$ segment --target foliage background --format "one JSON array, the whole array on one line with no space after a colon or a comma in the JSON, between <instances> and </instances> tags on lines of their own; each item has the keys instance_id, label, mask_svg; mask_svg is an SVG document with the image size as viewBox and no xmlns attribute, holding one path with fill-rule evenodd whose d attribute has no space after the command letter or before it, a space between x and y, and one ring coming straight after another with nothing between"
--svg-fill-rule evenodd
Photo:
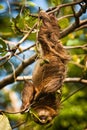
<instances>
[{"instance_id":1,"label":"foliage background","mask_svg":"<svg viewBox=\"0 0 87 130\"><path fill-rule=\"evenodd\" d=\"M72 2L72 0L61 0L46 0L42 3L41 4L42 0L34 1L27 1L19 0L21 1L7 0L0 0L0 58L1 58L10 52L7 51L8 47L7 45L1 38L11 41L15 42L19 41L22 37L22 34L21 30L23 30L27 31L27 26L30 27L37 21L37 19L33 17L29 17L29 11L33 13L37 13L39 5L42 9L47 10L49 7L56 6L59 4L63 4L65 3ZM25 124L17 128L14 129L17 130L46 130L78 130L86 130L87 126L87 84L83 84L79 82L65 82L62 89L62 100L64 100L67 96L79 88L84 86L85 87L77 92L77 93L70 97L68 99L61 103L61 108L59 114L52 123L54 124L50 126L42 126L35 124L31 118L28 113L28 119ZM23 86L23 81L19 81L9 85L0 90L0 109L12 111L18 111L21 105L21 93ZM83 49L83 48L77 48L72 49L68 49L69 52L72 60L68 63L67 72L67 77L72 78L79 77L85 79L87 79L87 48ZM73 32L61 39L61 40L65 47L72 46L81 46L87 44L87 28L86 28ZM5 60L0 60L0 80L3 80L5 76L6 76L12 73L13 71L12 67L16 68L21 62L22 61L18 58L14 56L9 61L5 62ZM11 125L15 125L17 123L21 123L21 122L26 120L27 116L27 114L23 115L19 114L6 114L11 124ZM35 43L36 36L36 33L32 33L21 45L23 49L32 45ZM71 23L75 20L74 19L70 17L71 18L65 18L60 20L59 23L61 29L68 27L70 23ZM22 59L25 59L29 57L36 52L34 47L33 49L25 51L19 55ZM25 75L26 76L30 76L32 75L32 71L34 67L34 63L25 68L21 76ZM66 7L62 9L59 15L60 17L72 13L72 9L70 7ZM87 13L85 13L79 18L82 19L87 19ZM75 8L76 12L79 8L79 6L76 6ZM10 45L10 48L13 48L15 46Z\"/></svg>"}]
</instances>

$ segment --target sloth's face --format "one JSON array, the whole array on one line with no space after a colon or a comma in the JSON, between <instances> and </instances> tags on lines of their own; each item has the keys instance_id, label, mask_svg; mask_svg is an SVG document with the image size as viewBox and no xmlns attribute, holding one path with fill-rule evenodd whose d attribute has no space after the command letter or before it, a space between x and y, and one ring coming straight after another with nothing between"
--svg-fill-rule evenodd
<instances>
[{"instance_id":1,"label":"sloth's face","mask_svg":"<svg viewBox=\"0 0 87 130\"><path fill-rule=\"evenodd\" d=\"M54 117L55 117L57 113L56 112L53 108L46 106L42 107L39 107L35 108L35 112L37 113L37 118L34 114L33 117L34 121L39 124L46 124L51 122Z\"/></svg>"}]
</instances>

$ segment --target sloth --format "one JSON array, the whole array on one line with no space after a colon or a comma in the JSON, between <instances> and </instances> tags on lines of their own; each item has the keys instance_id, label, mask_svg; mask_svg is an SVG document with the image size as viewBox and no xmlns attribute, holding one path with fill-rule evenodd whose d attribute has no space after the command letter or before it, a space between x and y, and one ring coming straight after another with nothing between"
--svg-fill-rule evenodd
<instances>
[{"instance_id":1,"label":"sloth","mask_svg":"<svg viewBox=\"0 0 87 130\"><path fill-rule=\"evenodd\" d=\"M45 124L51 122L53 119L58 113L59 107L60 109L61 95L61 89L65 78L66 72L66 66L67 62L69 59L69 57L67 53L59 39L60 35L60 31L57 20L53 14L48 14L45 12L41 11L39 14L39 16L42 21L38 34L38 39L40 46L40 53L38 58L36 62L36 66L35 67L32 76L32 81L25 81L25 85L22 94L22 105L21 110L25 110L24 111L30 107L34 110L38 117L37 119L33 114L33 117L34 121L41 124Z\"/></svg>"}]
</instances>

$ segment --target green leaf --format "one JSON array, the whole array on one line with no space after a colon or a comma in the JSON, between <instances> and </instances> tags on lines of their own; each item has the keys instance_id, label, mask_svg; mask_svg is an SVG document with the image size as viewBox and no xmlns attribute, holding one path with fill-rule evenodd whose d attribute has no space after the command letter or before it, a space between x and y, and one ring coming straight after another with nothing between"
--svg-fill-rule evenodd
<instances>
[{"instance_id":1,"label":"green leaf","mask_svg":"<svg viewBox=\"0 0 87 130\"><path fill-rule=\"evenodd\" d=\"M44 65L45 64L49 64L49 60L47 59L43 59L41 63L40 62L40 66Z\"/></svg>"},{"instance_id":2,"label":"green leaf","mask_svg":"<svg viewBox=\"0 0 87 130\"><path fill-rule=\"evenodd\" d=\"M29 31L29 28L30 30L35 23L36 23L37 19L36 17L29 16L30 13L28 9L25 9L22 15L18 15L17 17L12 19L12 29L15 33L19 34L23 33L20 31ZM29 35L29 37L30 37L30 36Z\"/></svg>"},{"instance_id":3,"label":"green leaf","mask_svg":"<svg viewBox=\"0 0 87 130\"><path fill-rule=\"evenodd\" d=\"M3 114L1 114L0 117L0 130L12 130L11 126L10 126L8 118Z\"/></svg>"},{"instance_id":4,"label":"green leaf","mask_svg":"<svg viewBox=\"0 0 87 130\"><path fill-rule=\"evenodd\" d=\"M79 39L75 39L71 40L72 39L68 40L67 45L68 46L72 46L79 45L79 41L80 43Z\"/></svg>"},{"instance_id":5,"label":"green leaf","mask_svg":"<svg viewBox=\"0 0 87 130\"><path fill-rule=\"evenodd\" d=\"M36 3L29 1L27 3L28 5L33 7L36 6L37 6Z\"/></svg>"},{"instance_id":6,"label":"green leaf","mask_svg":"<svg viewBox=\"0 0 87 130\"><path fill-rule=\"evenodd\" d=\"M67 27L69 24L69 20L66 18L59 20L59 22L58 22L62 29Z\"/></svg>"},{"instance_id":7,"label":"green leaf","mask_svg":"<svg viewBox=\"0 0 87 130\"><path fill-rule=\"evenodd\" d=\"M0 6L0 10L4 9L4 7L1 3Z\"/></svg>"},{"instance_id":8,"label":"green leaf","mask_svg":"<svg viewBox=\"0 0 87 130\"><path fill-rule=\"evenodd\" d=\"M23 5L27 5L32 7L37 6L37 4L31 1L22 1L21 4Z\"/></svg>"},{"instance_id":9,"label":"green leaf","mask_svg":"<svg viewBox=\"0 0 87 130\"><path fill-rule=\"evenodd\" d=\"M56 6L60 4L62 2L59 0L51 0L52 3Z\"/></svg>"}]
</instances>

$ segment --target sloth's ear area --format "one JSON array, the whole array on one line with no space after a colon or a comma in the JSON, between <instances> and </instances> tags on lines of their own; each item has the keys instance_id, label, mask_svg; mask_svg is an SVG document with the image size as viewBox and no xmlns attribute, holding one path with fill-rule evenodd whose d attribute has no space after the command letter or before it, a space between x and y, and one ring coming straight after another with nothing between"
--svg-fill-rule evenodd
<instances>
[{"instance_id":1,"label":"sloth's ear area","mask_svg":"<svg viewBox=\"0 0 87 130\"><path fill-rule=\"evenodd\" d=\"M50 18L48 14L44 11L40 11L39 16L42 20L43 22L43 20L46 21L50 22Z\"/></svg>"}]
</instances>

